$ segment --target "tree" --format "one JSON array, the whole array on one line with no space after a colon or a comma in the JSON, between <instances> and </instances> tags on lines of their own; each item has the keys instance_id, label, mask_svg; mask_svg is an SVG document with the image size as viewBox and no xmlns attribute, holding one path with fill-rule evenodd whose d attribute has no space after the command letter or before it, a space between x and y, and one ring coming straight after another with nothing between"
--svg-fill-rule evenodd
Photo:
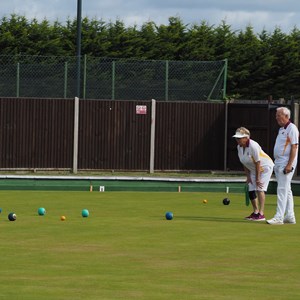
<instances>
[{"instance_id":1,"label":"tree","mask_svg":"<svg viewBox=\"0 0 300 300\"><path fill-rule=\"evenodd\" d=\"M22 53L27 53L29 45L28 33L29 27L29 22L25 17L16 15L17 14L12 14L9 20L5 17L1 18L0 35L0 44L1 54L14 55Z\"/></svg>"},{"instance_id":2,"label":"tree","mask_svg":"<svg viewBox=\"0 0 300 300\"><path fill-rule=\"evenodd\" d=\"M108 31L106 23L102 20L92 19L90 22L88 18L84 18L82 21L82 55L83 54L99 57L103 57L107 56L109 51L110 43L108 39Z\"/></svg>"},{"instance_id":3,"label":"tree","mask_svg":"<svg viewBox=\"0 0 300 300\"><path fill-rule=\"evenodd\" d=\"M141 58L148 59L159 59L158 52L157 54L157 50L159 47L159 41L158 37L157 28L154 22L150 21L145 23L141 26L140 32L141 42L141 50L142 54Z\"/></svg>"},{"instance_id":4,"label":"tree","mask_svg":"<svg viewBox=\"0 0 300 300\"><path fill-rule=\"evenodd\" d=\"M114 22L107 23L103 20L91 19L85 17L82 21L82 55L87 55L95 57L161 60L177 60L218 61L228 59L227 93L246 99L259 99L266 98L271 95L276 98L300 97L299 79L300 73L300 31L295 27L290 34L283 33L277 26L271 34L264 30L259 34L255 34L252 27L248 26L243 30L235 31L223 20L218 27L208 25L205 21L190 25L186 24L178 17L169 17L167 25L157 25L151 21L144 23L139 29L137 25L126 27L123 21L118 19ZM2 64L6 61L19 61L19 55L28 55L60 57L64 61L76 55L77 19L69 20L63 25L57 21L51 23L45 19L40 22L36 19L28 20L23 16L12 14L9 18L3 17L0 21L0 55L5 55L1 58ZM182 69L182 77L189 76L188 69ZM160 69L150 69L146 72L153 72L161 75Z\"/></svg>"},{"instance_id":5,"label":"tree","mask_svg":"<svg viewBox=\"0 0 300 300\"><path fill-rule=\"evenodd\" d=\"M214 27L207 24L204 20L200 25L194 24L190 27L188 31L186 40L187 40L186 52L183 58L189 60L196 60L209 61L215 59L215 49L216 51L215 42L215 34Z\"/></svg>"},{"instance_id":6,"label":"tree","mask_svg":"<svg viewBox=\"0 0 300 300\"><path fill-rule=\"evenodd\" d=\"M110 22L108 25L108 40L109 44L108 51L110 57L122 58L122 57L126 58L125 51L126 45L125 43L127 36L126 28L124 22L116 19L115 23Z\"/></svg>"},{"instance_id":7,"label":"tree","mask_svg":"<svg viewBox=\"0 0 300 300\"><path fill-rule=\"evenodd\" d=\"M68 56L75 56L76 54L76 41L77 25L77 21L76 19L72 20L68 19L65 26L61 28L60 37L60 46L67 57Z\"/></svg>"},{"instance_id":8,"label":"tree","mask_svg":"<svg viewBox=\"0 0 300 300\"><path fill-rule=\"evenodd\" d=\"M253 31L252 26L247 26L245 31L240 31L237 37L233 51L233 59L231 59L230 66L232 78L232 87L236 93L241 95L245 98L246 94L248 99L252 99L261 98L261 94L258 91L260 82L268 72L270 68L270 62L272 62L271 56L263 52L262 42Z\"/></svg>"},{"instance_id":9,"label":"tree","mask_svg":"<svg viewBox=\"0 0 300 300\"><path fill-rule=\"evenodd\" d=\"M28 46L26 50L26 54L34 55L38 55L49 56L53 55L57 56L65 54L63 50L60 45L61 43L61 38L60 33L61 29L61 25L59 22L55 22L51 26L48 21L44 19L40 24L35 18L28 24Z\"/></svg>"},{"instance_id":10,"label":"tree","mask_svg":"<svg viewBox=\"0 0 300 300\"><path fill-rule=\"evenodd\" d=\"M274 84L276 87L276 97L290 98L292 96L299 97L300 95L299 87L300 65L300 31L296 28L294 28L290 35L282 34L282 32L278 29L274 32L273 37L273 41L278 40L278 47L273 49L276 53L277 60L276 61L276 65L274 65L274 70L278 71L274 75Z\"/></svg>"},{"instance_id":11,"label":"tree","mask_svg":"<svg viewBox=\"0 0 300 300\"><path fill-rule=\"evenodd\" d=\"M186 47L187 29L187 25L184 25L182 21L179 17L169 17L169 25L161 25L157 27L158 45L156 52L157 57L161 57L158 59L169 60L182 60L185 56Z\"/></svg>"},{"instance_id":12,"label":"tree","mask_svg":"<svg viewBox=\"0 0 300 300\"><path fill-rule=\"evenodd\" d=\"M292 75L294 66L297 59L293 52L295 51L294 47L291 47L293 43L293 39L290 39L278 26L272 34L268 40L269 52L274 56L274 60L271 69L269 73L273 81L272 88L271 92L274 97L283 98L290 96L289 86L286 86L289 81L289 77ZM295 54L299 54L299 50L296 50Z\"/></svg>"},{"instance_id":13,"label":"tree","mask_svg":"<svg viewBox=\"0 0 300 300\"><path fill-rule=\"evenodd\" d=\"M232 31L231 26L222 21L220 25L214 30L215 48L215 53L214 60L221 60L228 59L227 89L227 95L228 93L230 98L232 96L235 97L239 96L235 90L235 86L234 81L235 83L234 70L234 52L236 41L236 33Z\"/></svg>"}]
</instances>

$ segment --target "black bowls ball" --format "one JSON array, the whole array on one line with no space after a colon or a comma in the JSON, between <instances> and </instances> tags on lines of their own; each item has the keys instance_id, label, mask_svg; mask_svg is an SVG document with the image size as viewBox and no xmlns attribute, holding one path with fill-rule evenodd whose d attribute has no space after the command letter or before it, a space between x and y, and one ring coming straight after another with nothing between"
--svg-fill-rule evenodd
<instances>
[{"instance_id":1,"label":"black bowls ball","mask_svg":"<svg viewBox=\"0 0 300 300\"><path fill-rule=\"evenodd\" d=\"M228 198L224 198L223 201L224 206L225 205L229 205L230 203L230 199Z\"/></svg>"}]
</instances>

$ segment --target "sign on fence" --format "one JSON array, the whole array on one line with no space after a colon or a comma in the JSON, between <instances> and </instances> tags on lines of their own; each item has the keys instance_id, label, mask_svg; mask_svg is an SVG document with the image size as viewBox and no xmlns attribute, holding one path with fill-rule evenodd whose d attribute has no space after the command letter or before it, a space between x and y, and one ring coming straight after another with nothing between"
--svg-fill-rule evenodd
<instances>
[{"instance_id":1,"label":"sign on fence","mask_svg":"<svg viewBox=\"0 0 300 300\"><path fill-rule=\"evenodd\" d=\"M136 114L147 114L147 106L145 105L136 105Z\"/></svg>"}]
</instances>

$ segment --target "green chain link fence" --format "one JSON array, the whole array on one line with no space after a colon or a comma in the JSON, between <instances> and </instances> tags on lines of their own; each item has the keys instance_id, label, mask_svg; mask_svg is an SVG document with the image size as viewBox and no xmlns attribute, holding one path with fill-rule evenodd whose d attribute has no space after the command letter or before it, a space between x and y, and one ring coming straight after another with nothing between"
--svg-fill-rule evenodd
<instances>
[{"instance_id":1,"label":"green chain link fence","mask_svg":"<svg viewBox=\"0 0 300 300\"><path fill-rule=\"evenodd\" d=\"M153 99L167 101L189 101L224 100L226 93L227 61L160 61L99 58L83 56L81 64L81 98L90 99L135 100L146 100ZM0 56L0 97L7 97L73 98L76 94L77 86L77 81L76 77L77 71L76 57L37 56L20 55L16 56Z\"/></svg>"}]
</instances>

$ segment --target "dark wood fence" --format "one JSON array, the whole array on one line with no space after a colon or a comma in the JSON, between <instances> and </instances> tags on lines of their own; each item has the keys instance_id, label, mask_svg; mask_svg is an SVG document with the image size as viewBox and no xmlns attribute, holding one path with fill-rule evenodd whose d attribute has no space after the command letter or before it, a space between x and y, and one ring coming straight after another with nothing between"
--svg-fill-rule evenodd
<instances>
[{"instance_id":1,"label":"dark wood fence","mask_svg":"<svg viewBox=\"0 0 300 300\"><path fill-rule=\"evenodd\" d=\"M225 116L225 105L222 103L203 103L157 102L156 122L155 161L155 169L160 170L210 170L223 169L224 157L224 146L225 132L224 128Z\"/></svg>"},{"instance_id":2,"label":"dark wood fence","mask_svg":"<svg viewBox=\"0 0 300 300\"><path fill-rule=\"evenodd\" d=\"M251 132L251 137L258 142L272 158L273 148L278 128L275 118L275 111L276 105L255 104L185 102L156 102L154 157L154 170L187 171L222 170L242 170L236 151L236 142L232 137L237 127L246 126ZM0 169L63 169L72 170L74 166L74 99L66 99L0 98L0 141L1 145L0 160ZM150 167L150 154L151 127L154 121L151 114L152 102L148 101L81 100L79 108L78 154L78 170L135 170L147 171Z\"/></svg>"},{"instance_id":3,"label":"dark wood fence","mask_svg":"<svg viewBox=\"0 0 300 300\"><path fill-rule=\"evenodd\" d=\"M151 119L150 108L151 102L141 101L118 101L112 100L108 101L88 100L80 100L79 126L78 169L126 170L145 170L149 169L150 142L150 131ZM136 114L136 105L147 107L146 114Z\"/></svg>"},{"instance_id":4,"label":"dark wood fence","mask_svg":"<svg viewBox=\"0 0 300 300\"><path fill-rule=\"evenodd\" d=\"M51 99L2 98L0 100L0 141L1 145L0 156L0 168L9 169L28 169L41 168L58 169L71 168L72 164L73 144L73 118L74 104L72 100Z\"/></svg>"}]
</instances>

